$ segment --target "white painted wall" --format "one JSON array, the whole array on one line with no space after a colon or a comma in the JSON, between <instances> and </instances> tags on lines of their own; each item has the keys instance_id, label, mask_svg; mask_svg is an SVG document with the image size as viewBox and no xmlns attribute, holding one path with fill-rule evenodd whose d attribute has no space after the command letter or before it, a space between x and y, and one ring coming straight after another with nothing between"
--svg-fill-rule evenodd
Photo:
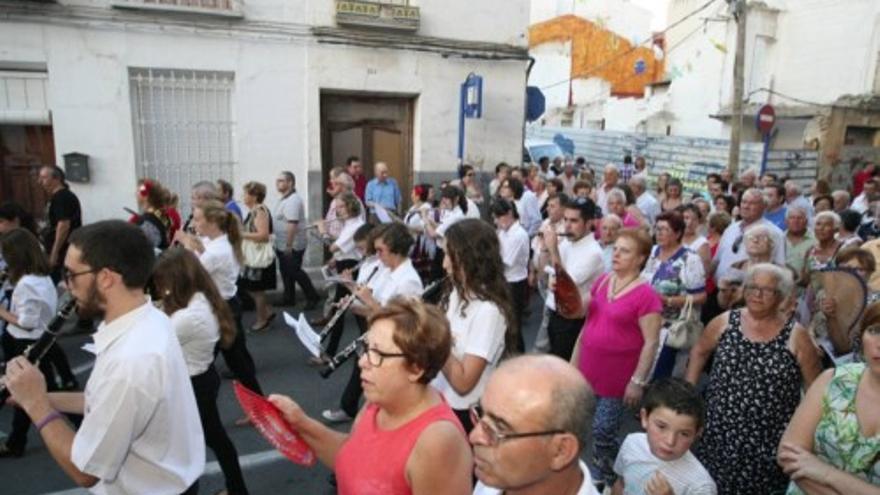
<instances>
[{"instance_id":1,"label":"white painted wall","mask_svg":"<svg viewBox=\"0 0 880 495\"><path fill-rule=\"evenodd\" d=\"M414 124L414 167L416 171L454 171L456 166L458 86L471 71L484 76L484 119L468 121L467 159L490 170L500 160L516 162L520 160L526 61L493 61L444 57L436 53L317 44L307 37L263 37L230 33L199 34L187 29L164 31L161 27L169 18L158 15L155 29L128 29L105 19L83 26L46 23L0 22L0 64L15 62L44 63L48 67L47 100L51 111L58 164L66 152L77 151L91 155L91 183L72 185L83 202L85 221L124 216L122 206L133 206L136 177L128 76L129 67L189 69L234 72L233 110L235 117L234 146L237 162L233 183L237 187L249 180L258 180L270 187L269 203L274 201L273 181L279 170L288 169L297 174L299 190L308 198L309 189L323 184L307 184L308 171L321 170L320 137L320 90L325 89L403 93L417 96ZM418 34L523 45L529 7L525 1L487 1L472 9L473 2L458 1L422 4L423 27ZM245 4L248 22L257 17L273 22L285 20L332 24L332 3L285 0L250 0ZM68 0L64 3L105 9L107 1Z\"/></svg>"}]
</instances>

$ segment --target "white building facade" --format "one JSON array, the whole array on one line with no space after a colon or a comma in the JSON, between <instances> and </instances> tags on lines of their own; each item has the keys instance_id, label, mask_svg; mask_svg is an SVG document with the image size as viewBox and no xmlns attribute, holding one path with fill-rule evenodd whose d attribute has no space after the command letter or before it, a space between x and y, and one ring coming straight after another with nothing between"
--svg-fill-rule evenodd
<instances>
[{"instance_id":1,"label":"white building facade","mask_svg":"<svg viewBox=\"0 0 880 495\"><path fill-rule=\"evenodd\" d=\"M237 187L252 179L266 184L274 202L274 180L280 170L294 171L299 191L306 196L310 219L322 215L327 170L349 155L360 155L367 166L385 160L404 185L453 177L457 166L459 86L470 72L483 76L482 118L467 121L465 160L489 170L500 160L517 161L521 154L527 57L526 36L529 6L525 0L447 1L443 2L307 0L67 0L52 2L0 0L0 82L7 98L0 98L0 129L13 150L2 157L7 191L25 184L21 170L39 154L63 167L65 153L78 152L89 156L90 180L71 184L83 203L85 221L125 216L122 207L133 207L136 180L143 176L157 179L179 194L185 211L192 182L225 178ZM49 151L33 152L33 128L51 129Z\"/></svg>"}]
</instances>

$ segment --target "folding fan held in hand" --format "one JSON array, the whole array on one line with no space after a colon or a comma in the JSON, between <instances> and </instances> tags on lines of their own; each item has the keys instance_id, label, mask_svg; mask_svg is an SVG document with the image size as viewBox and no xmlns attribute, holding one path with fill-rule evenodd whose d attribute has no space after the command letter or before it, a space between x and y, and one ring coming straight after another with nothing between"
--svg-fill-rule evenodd
<instances>
[{"instance_id":1,"label":"folding fan held in hand","mask_svg":"<svg viewBox=\"0 0 880 495\"><path fill-rule=\"evenodd\" d=\"M584 314L583 302L577 286L569 275L560 264L555 264L555 284L554 291L557 313L564 318L569 319L581 318Z\"/></svg>"},{"instance_id":2,"label":"folding fan held in hand","mask_svg":"<svg viewBox=\"0 0 880 495\"><path fill-rule=\"evenodd\" d=\"M828 317L834 320L836 324L829 328L829 332L838 331L840 335L828 335L832 342L851 342L867 305L868 289L864 280L857 272L850 268L843 266L832 268L827 268L820 271L821 285L824 291L825 297L832 297L836 302L834 314ZM835 349L836 353L849 352L850 349Z\"/></svg>"},{"instance_id":3,"label":"folding fan held in hand","mask_svg":"<svg viewBox=\"0 0 880 495\"><path fill-rule=\"evenodd\" d=\"M281 412L270 402L265 398L241 385L237 380L233 384L235 394L244 412L264 438L286 457L295 463L307 466L313 466L317 460L314 453L302 439L283 418Z\"/></svg>"}]
</instances>

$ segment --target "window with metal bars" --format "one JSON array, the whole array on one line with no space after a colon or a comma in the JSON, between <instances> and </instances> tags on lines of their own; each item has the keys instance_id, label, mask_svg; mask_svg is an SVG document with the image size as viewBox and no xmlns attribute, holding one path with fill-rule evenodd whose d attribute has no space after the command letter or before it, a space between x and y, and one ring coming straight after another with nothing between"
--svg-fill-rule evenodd
<instances>
[{"instance_id":1,"label":"window with metal bars","mask_svg":"<svg viewBox=\"0 0 880 495\"><path fill-rule=\"evenodd\" d=\"M235 125L231 102L234 85L234 73L225 72L139 68L130 68L129 73L137 175L157 180L179 196L181 213L189 212L190 186L201 180L215 181L221 177L232 182L236 163L233 142Z\"/></svg>"}]
</instances>

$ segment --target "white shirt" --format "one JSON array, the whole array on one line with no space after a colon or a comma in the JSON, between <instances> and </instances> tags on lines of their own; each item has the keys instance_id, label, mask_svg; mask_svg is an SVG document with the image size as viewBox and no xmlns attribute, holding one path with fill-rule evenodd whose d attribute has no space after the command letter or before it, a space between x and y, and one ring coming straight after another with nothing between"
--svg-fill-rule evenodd
<instances>
[{"instance_id":1,"label":"white shirt","mask_svg":"<svg viewBox=\"0 0 880 495\"><path fill-rule=\"evenodd\" d=\"M518 282L528 278L529 247L529 237L527 232L518 221L514 221L512 225L506 230L502 229L497 229L497 233L500 245L500 252L504 268L504 275L507 282Z\"/></svg>"},{"instance_id":2,"label":"white shirt","mask_svg":"<svg viewBox=\"0 0 880 495\"><path fill-rule=\"evenodd\" d=\"M558 246L562 266L578 287L582 299L586 307L586 300L589 294L589 290L594 280L604 272L602 249L593 235L588 233L575 243L567 239L562 240ZM551 310L556 310L555 296L551 290L546 298L546 306Z\"/></svg>"},{"instance_id":3,"label":"white shirt","mask_svg":"<svg viewBox=\"0 0 880 495\"><path fill-rule=\"evenodd\" d=\"M354 240L354 234L365 222L359 218L349 218L343 222L341 231L333 244L339 248L333 255L334 259L338 260L351 259L358 260L360 256L356 248L356 244Z\"/></svg>"},{"instance_id":4,"label":"white shirt","mask_svg":"<svg viewBox=\"0 0 880 495\"><path fill-rule=\"evenodd\" d=\"M303 201L301 197L294 191L287 196L279 200L274 209L273 214L275 244L275 248L279 250L287 250L287 228L289 223L293 222L301 226L305 218ZM294 237L292 246L294 250L300 251L306 249L307 245L307 237L305 232L298 230Z\"/></svg>"},{"instance_id":5,"label":"white shirt","mask_svg":"<svg viewBox=\"0 0 880 495\"><path fill-rule=\"evenodd\" d=\"M566 195L570 196L574 196L574 186L577 181L577 176L573 174L569 177L564 173L556 177L563 183L563 191Z\"/></svg>"},{"instance_id":6,"label":"white shirt","mask_svg":"<svg viewBox=\"0 0 880 495\"><path fill-rule=\"evenodd\" d=\"M220 336L219 323L208 300L203 293L199 292L192 296L188 306L173 313L170 317L174 330L183 352L189 375L194 376L204 373L214 361L214 350Z\"/></svg>"},{"instance_id":7,"label":"white shirt","mask_svg":"<svg viewBox=\"0 0 880 495\"><path fill-rule=\"evenodd\" d=\"M97 358L84 392L85 408L83 422L75 435L71 450L71 461L81 471L101 479L90 491L97 494L179 494L186 490L205 470L205 444L193 390L182 352L168 317L146 300L144 304L109 323L102 323L93 337Z\"/></svg>"},{"instance_id":8,"label":"white shirt","mask_svg":"<svg viewBox=\"0 0 880 495\"><path fill-rule=\"evenodd\" d=\"M436 233L440 236L444 236L447 229L457 222L467 218L460 208L457 206L452 209L443 211L441 214L440 222L436 229Z\"/></svg>"},{"instance_id":9,"label":"white shirt","mask_svg":"<svg viewBox=\"0 0 880 495\"><path fill-rule=\"evenodd\" d=\"M577 491L575 495L601 495L594 486L588 469L585 463L581 460L579 460L579 466L584 478L579 490ZM486 487L482 482L478 481L473 492L473 495L501 495L504 493L501 489Z\"/></svg>"},{"instance_id":10,"label":"white shirt","mask_svg":"<svg viewBox=\"0 0 880 495\"><path fill-rule=\"evenodd\" d=\"M49 276L25 275L18 280L13 290L9 310L18 319L19 325L7 324L6 331L13 337L20 339L37 339L42 335L53 317L57 306L57 292L54 284Z\"/></svg>"},{"instance_id":11,"label":"white shirt","mask_svg":"<svg viewBox=\"0 0 880 495\"><path fill-rule=\"evenodd\" d=\"M660 204L653 195L647 192L643 192L636 200L636 206L642 213L647 220L649 225L654 225L657 217L661 212L661 208Z\"/></svg>"},{"instance_id":12,"label":"white shirt","mask_svg":"<svg viewBox=\"0 0 880 495\"><path fill-rule=\"evenodd\" d=\"M514 200L520 217L520 221L530 237L536 235L540 227L542 220L539 203L536 195L531 190L525 190L519 200Z\"/></svg>"},{"instance_id":13,"label":"white shirt","mask_svg":"<svg viewBox=\"0 0 880 495\"><path fill-rule=\"evenodd\" d=\"M860 213L865 213L868 209L868 199L865 193L863 192L854 199L850 206L850 208Z\"/></svg>"},{"instance_id":14,"label":"white shirt","mask_svg":"<svg viewBox=\"0 0 880 495\"><path fill-rule=\"evenodd\" d=\"M384 306L395 296L403 295L420 296L423 289L423 285L420 277L414 268L410 259L406 258L399 266L392 271L387 267L385 267L385 276L373 290L373 296L380 305Z\"/></svg>"},{"instance_id":15,"label":"white shirt","mask_svg":"<svg viewBox=\"0 0 880 495\"><path fill-rule=\"evenodd\" d=\"M227 235L224 234L212 240L206 237L201 238L205 251L198 256L200 260L219 290L221 297L227 300L235 296L237 292L236 282L240 272L240 264L236 258L231 244L228 239Z\"/></svg>"},{"instance_id":16,"label":"white shirt","mask_svg":"<svg viewBox=\"0 0 880 495\"><path fill-rule=\"evenodd\" d=\"M716 282L720 281L729 271L734 263L744 260L748 258L746 251L742 221L738 221L727 227L720 240L714 260L718 263L714 277ZM785 266L785 234L771 222L762 218L747 226L746 230L758 225L763 225L767 227L773 239L774 247L772 255L772 262L778 266ZM733 247L738 242L738 253L733 253Z\"/></svg>"},{"instance_id":17,"label":"white shirt","mask_svg":"<svg viewBox=\"0 0 880 495\"><path fill-rule=\"evenodd\" d=\"M596 203L601 209L604 215L608 213L607 198L607 194L615 187L608 188L608 190L605 189L605 184L603 181L596 189Z\"/></svg>"},{"instance_id":18,"label":"white shirt","mask_svg":"<svg viewBox=\"0 0 880 495\"><path fill-rule=\"evenodd\" d=\"M463 302L457 290L453 289L449 297L449 304L446 313L453 338L452 355L462 361L467 354L484 359L487 364L472 391L460 396L451 386L441 371L431 383L442 394L451 408L459 410L465 410L477 403L481 398L489 377L496 367L504 351L506 323L502 313L493 302L481 300L470 300L463 316L461 311Z\"/></svg>"},{"instance_id":19,"label":"white shirt","mask_svg":"<svg viewBox=\"0 0 880 495\"><path fill-rule=\"evenodd\" d=\"M644 493L644 488L655 472L659 470L669 483L675 495L715 495L717 491L716 485L707 471L695 456L689 451L678 459L671 461L664 461L656 457L651 453L646 433L633 433L627 436L621 447L614 465L614 471L623 479L625 487L624 495L640 495Z\"/></svg>"},{"instance_id":20,"label":"white shirt","mask_svg":"<svg viewBox=\"0 0 880 495\"><path fill-rule=\"evenodd\" d=\"M481 214L478 206L471 198L466 198L468 209L465 215L466 219L467 218L481 219Z\"/></svg>"}]
</instances>

